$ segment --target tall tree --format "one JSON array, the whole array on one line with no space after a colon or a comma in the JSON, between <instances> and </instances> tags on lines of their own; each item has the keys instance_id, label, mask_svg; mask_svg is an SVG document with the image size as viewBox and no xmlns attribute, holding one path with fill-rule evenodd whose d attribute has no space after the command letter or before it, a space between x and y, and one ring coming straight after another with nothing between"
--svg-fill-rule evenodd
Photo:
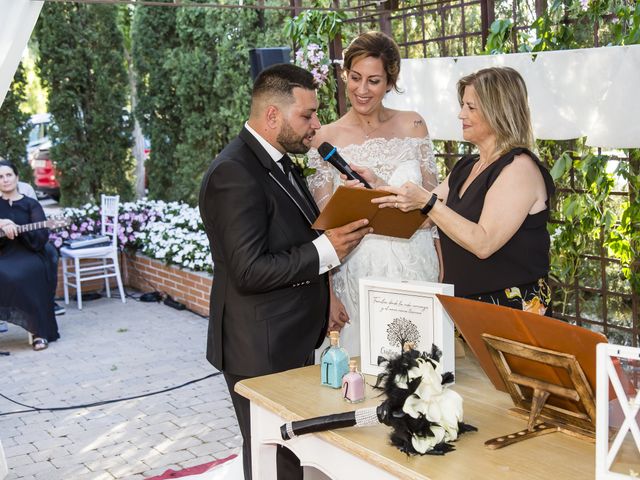
<instances>
[{"instance_id":1,"label":"tall tree","mask_svg":"<svg viewBox=\"0 0 640 480\"><path fill-rule=\"evenodd\" d=\"M135 162L134 188L136 198L141 198L145 196L145 141L140 123L135 115L138 103L138 74L134 66L132 47L132 30L133 14L135 10L131 5L118 5L118 25L122 32L124 41L124 54L126 63L128 79L130 104L132 113L133 132L132 155Z\"/></svg>"},{"instance_id":2,"label":"tall tree","mask_svg":"<svg viewBox=\"0 0 640 480\"><path fill-rule=\"evenodd\" d=\"M128 82L123 53L123 37L117 25L117 10L108 5L89 5L61 3L46 3L43 8L36 30L40 53L37 63L44 86L49 90L49 107L55 126L51 131L52 143L51 156L59 172L62 201L67 204L77 204L91 200L97 200L102 193L118 193L125 199L132 197L131 176L132 164L130 156L130 117L126 111Z\"/></svg>"},{"instance_id":3,"label":"tall tree","mask_svg":"<svg viewBox=\"0 0 640 480\"><path fill-rule=\"evenodd\" d=\"M27 114L21 111L20 106L26 99L26 95L25 91L26 83L24 71L21 63L14 76L13 81L9 90L0 109L0 117L2 120L0 123L0 156L15 164L18 169L21 180L29 182L32 178L32 173L30 168L26 162L26 149L29 131L27 124L29 117Z\"/></svg>"},{"instance_id":4,"label":"tall tree","mask_svg":"<svg viewBox=\"0 0 640 480\"><path fill-rule=\"evenodd\" d=\"M151 143L151 154L146 164L150 197L168 200L184 200L194 204L197 200L200 179L208 164L232 137L238 133L248 113L251 84L248 55L249 48L284 45L281 28L284 12L265 12L248 8L238 9L137 7L134 17L132 32L134 64L139 77L138 88L139 101L136 115Z\"/></svg>"},{"instance_id":5,"label":"tall tree","mask_svg":"<svg viewBox=\"0 0 640 480\"><path fill-rule=\"evenodd\" d=\"M180 138L182 126L182 108L176 94L174 85L171 80L172 74L167 61L171 52L180 45L176 29L176 8L140 7L135 8L131 32L132 53L134 69L137 75L137 103L134 110L135 116L151 144L151 152L145 164L149 196L156 199L175 200L180 198L173 188L175 164L175 150Z\"/></svg>"},{"instance_id":6,"label":"tall tree","mask_svg":"<svg viewBox=\"0 0 640 480\"><path fill-rule=\"evenodd\" d=\"M178 198L193 204L197 201L200 180L209 163L241 128L248 115L251 85L249 55L251 48L286 44L281 37L281 22L283 13L265 14L261 11L248 8L238 9L192 9L178 11L177 22L180 46L172 52L169 64L172 68L172 77L182 109L182 134L177 145L173 189Z\"/></svg>"}]
</instances>

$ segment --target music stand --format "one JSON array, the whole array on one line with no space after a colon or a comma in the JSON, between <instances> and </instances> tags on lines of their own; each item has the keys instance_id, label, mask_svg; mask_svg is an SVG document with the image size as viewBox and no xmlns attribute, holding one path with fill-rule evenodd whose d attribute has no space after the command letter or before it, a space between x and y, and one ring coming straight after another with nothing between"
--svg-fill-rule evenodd
<instances>
[{"instance_id":1,"label":"music stand","mask_svg":"<svg viewBox=\"0 0 640 480\"><path fill-rule=\"evenodd\" d=\"M527 429L488 440L485 444L489 449L496 449L537 436L558 431L592 441L595 437L596 344L608 342L604 335L551 318L501 306L460 298L436 295L475 355L484 371L496 389L509 393L515 406L509 413L528 419Z\"/></svg>"}]
</instances>

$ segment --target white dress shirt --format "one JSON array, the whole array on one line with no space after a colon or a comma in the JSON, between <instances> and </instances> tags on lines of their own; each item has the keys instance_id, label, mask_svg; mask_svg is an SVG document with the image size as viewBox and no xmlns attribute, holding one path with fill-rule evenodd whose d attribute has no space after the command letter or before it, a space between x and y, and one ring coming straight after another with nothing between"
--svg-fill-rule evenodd
<instances>
[{"instance_id":1,"label":"white dress shirt","mask_svg":"<svg viewBox=\"0 0 640 480\"><path fill-rule=\"evenodd\" d=\"M332 269L340 265L340 260L333 246L328 238L325 234L322 234L312 242L317 250L319 258L319 274L323 274ZM261 136L246 123L245 122L245 127L256 139L266 151L276 164L282 169L282 165L278 162L284 154L272 145Z\"/></svg>"}]
</instances>

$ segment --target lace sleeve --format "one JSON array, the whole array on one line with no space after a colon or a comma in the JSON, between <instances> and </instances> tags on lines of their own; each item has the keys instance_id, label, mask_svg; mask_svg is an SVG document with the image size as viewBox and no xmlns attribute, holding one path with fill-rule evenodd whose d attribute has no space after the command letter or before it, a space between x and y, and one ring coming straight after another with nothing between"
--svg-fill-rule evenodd
<instances>
[{"instance_id":1,"label":"lace sleeve","mask_svg":"<svg viewBox=\"0 0 640 480\"><path fill-rule=\"evenodd\" d=\"M322 159L316 149L312 149L307 153L308 163L308 167L316 169L314 173L307 177L307 182L310 190L320 210L322 210L334 191L334 175L329 164Z\"/></svg>"},{"instance_id":2,"label":"lace sleeve","mask_svg":"<svg viewBox=\"0 0 640 480\"><path fill-rule=\"evenodd\" d=\"M422 178L422 185L426 190L431 191L438 186L437 169L435 155L433 147L433 143L428 135L420 145L420 162ZM438 228L434 224L431 228L433 239L439 239Z\"/></svg>"},{"instance_id":3,"label":"lace sleeve","mask_svg":"<svg viewBox=\"0 0 640 480\"><path fill-rule=\"evenodd\" d=\"M422 178L422 186L429 191L433 190L438 185L436 160L433 148L433 144L430 138L426 137L424 141L420 145L420 155L421 157L420 161Z\"/></svg>"}]
</instances>

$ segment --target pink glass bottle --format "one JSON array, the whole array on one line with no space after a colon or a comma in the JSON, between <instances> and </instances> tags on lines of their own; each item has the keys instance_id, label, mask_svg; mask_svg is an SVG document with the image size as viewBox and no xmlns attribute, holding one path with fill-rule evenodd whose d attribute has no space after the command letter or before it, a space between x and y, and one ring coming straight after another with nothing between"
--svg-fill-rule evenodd
<instances>
[{"instance_id":1,"label":"pink glass bottle","mask_svg":"<svg viewBox=\"0 0 640 480\"><path fill-rule=\"evenodd\" d=\"M357 371L357 367L356 360L350 360L349 365L350 371L342 377L342 391L343 397L347 402L354 403L362 402L365 397L365 384L364 377L361 373Z\"/></svg>"}]
</instances>

